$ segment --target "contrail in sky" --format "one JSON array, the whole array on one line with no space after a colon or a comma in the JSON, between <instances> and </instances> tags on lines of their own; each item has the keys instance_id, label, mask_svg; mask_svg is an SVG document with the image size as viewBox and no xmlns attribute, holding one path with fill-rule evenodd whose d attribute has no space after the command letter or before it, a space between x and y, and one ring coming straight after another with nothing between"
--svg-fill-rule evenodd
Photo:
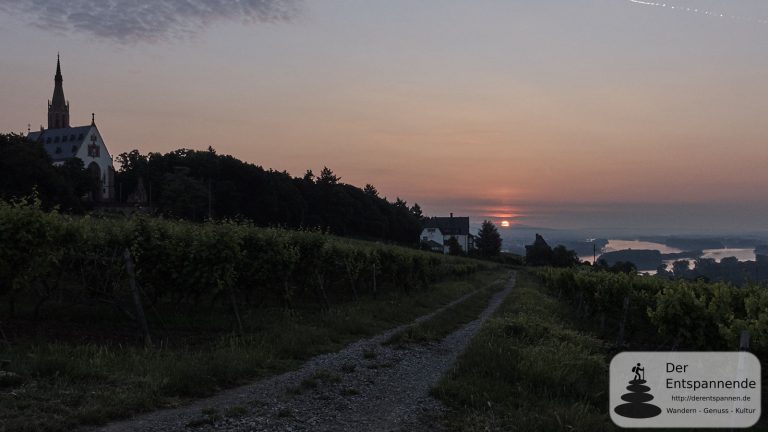
<instances>
[{"instance_id":1,"label":"contrail in sky","mask_svg":"<svg viewBox=\"0 0 768 432\"><path fill-rule=\"evenodd\" d=\"M646 6L664 8L677 11L718 18L729 19L736 21L764 24L768 24L768 19L759 19L729 14L722 11L714 11L706 9L680 6L669 3L664 3L639 0L626 0L631 3Z\"/></svg>"}]
</instances>

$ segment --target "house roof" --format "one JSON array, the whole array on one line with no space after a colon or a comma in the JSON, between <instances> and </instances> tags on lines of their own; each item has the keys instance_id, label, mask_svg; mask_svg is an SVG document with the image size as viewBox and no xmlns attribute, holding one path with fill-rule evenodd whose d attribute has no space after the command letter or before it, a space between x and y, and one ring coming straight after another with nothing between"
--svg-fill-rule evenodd
<instances>
[{"instance_id":1,"label":"house roof","mask_svg":"<svg viewBox=\"0 0 768 432\"><path fill-rule=\"evenodd\" d=\"M28 138L29 140L41 142L44 148L54 162L62 161L76 156L80 148L86 140L93 125L85 126L53 129L49 129L29 133Z\"/></svg>"},{"instance_id":2,"label":"house roof","mask_svg":"<svg viewBox=\"0 0 768 432\"><path fill-rule=\"evenodd\" d=\"M434 217L427 219L424 223L423 228L439 228L443 235L469 235L469 217Z\"/></svg>"},{"instance_id":3,"label":"house roof","mask_svg":"<svg viewBox=\"0 0 768 432\"><path fill-rule=\"evenodd\" d=\"M432 240L428 240L430 241L426 242L428 246L432 249L441 248L443 248L444 245L441 244Z\"/></svg>"}]
</instances>

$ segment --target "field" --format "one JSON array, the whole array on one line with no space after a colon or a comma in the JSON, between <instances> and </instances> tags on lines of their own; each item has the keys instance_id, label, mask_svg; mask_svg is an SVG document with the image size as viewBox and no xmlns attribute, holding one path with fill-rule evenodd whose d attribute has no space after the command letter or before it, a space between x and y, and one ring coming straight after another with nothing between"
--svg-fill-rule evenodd
<instances>
[{"instance_id":1,"label":"field","mask_svg":"<svg viewBox=\"0 0 768 432\"><path fill-rule=\"evenodd\" d=\"M612 423L607 412L608 364L615 353L627 350L736 350L739 339L730 337L741 327L752 331L753 351L759 358L765 358L765 308L755 308L753 295L765 300L765 290L755 287L742 289L720 284L661 281L654 278L577 270L545 269L519 272L518 285L493 317L473 340L454 368L432 392L451 408L445 420L452 431L619 431ZM726 314L711 305L728 293L731 314ZM682 320L680 327L665 327L670 314L678 319L691 316L699 321ZM761 423L751 430L768 430L764 415ZM696 337L701 332L712 339L704 343Z\"/></svg>"},{"instance_id":2,"label":"field","mask_svg":"<svg viewBox=\"0 0 768 432\"><path fill-rule=\"evenodd\" d=\"M116 219L75 218L41 211L36 205L0 203L0 297L3 305L0 388L0 430L59 431L82 425L91 425L164 406L171 406L264 376L295 368L316 354L337 350L349 342L401 324L497 280L503 273L482 262L439 255L394 246L342 239L311 231L298 232L260 228L236 222L196 224L146 218Z\"/></svg>"}]
</instances>

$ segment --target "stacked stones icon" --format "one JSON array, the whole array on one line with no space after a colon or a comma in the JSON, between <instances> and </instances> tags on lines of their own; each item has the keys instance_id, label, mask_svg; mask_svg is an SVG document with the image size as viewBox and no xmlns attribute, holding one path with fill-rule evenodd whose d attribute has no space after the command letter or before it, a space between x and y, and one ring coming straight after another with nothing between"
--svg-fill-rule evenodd
<instances>
[{"instance_id":1,"label":"stacked stones icon","mask_svg":"<svg viewBox=\"0 0 768 432\"><path fill-rule=\"evenodd\" d=\"M625 388L631 392L621 396L621 399L628 402L617 406L614 410L617 414L627 418L642 419L651 418L657 416L661 413L661 409L655 405L648 403L655 398L649 393L651 389L646 384L644 373L644 369L639 363L631 369L635 374L633 380L629 381L630 385Z\"/></svg>"}]
</instances>

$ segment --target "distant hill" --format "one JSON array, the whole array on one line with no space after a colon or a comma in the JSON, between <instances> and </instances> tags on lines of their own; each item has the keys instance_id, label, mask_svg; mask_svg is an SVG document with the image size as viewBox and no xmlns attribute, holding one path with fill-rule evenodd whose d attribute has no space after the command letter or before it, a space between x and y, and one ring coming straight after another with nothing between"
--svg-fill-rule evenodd
<instances>
[{"instance_id":1,"label":"distant hill","mask_svg":"<svg viewBox=\"0 0 768 432\"><path fill-rule=\"evenodd\" d=\"M638 270L655 270L661 265L663 260L661 252L657 250L624 250L604 253L598 257L598 260L605 260L609 266L611 266L618 262L629 262L634 263Z\"/></svg>"}]
</instances>

